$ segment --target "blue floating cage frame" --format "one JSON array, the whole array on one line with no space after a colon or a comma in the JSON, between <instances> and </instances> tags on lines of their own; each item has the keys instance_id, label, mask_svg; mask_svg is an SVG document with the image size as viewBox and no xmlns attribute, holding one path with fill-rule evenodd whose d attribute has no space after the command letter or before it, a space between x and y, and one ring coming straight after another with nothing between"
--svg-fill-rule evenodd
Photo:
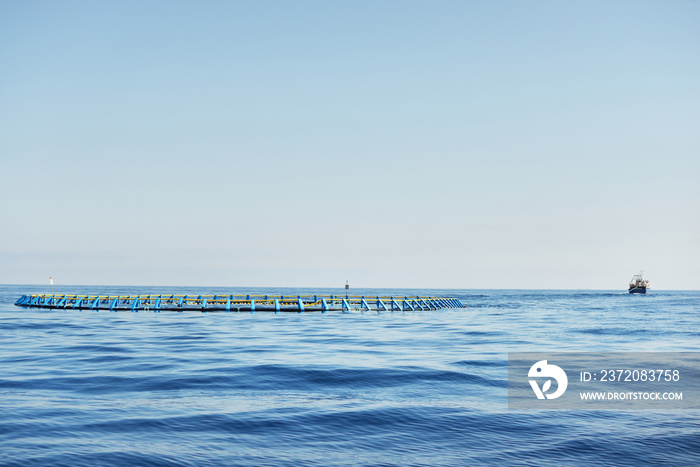
<instances>
[{"instance_id":1,"label":"blue floating cage frame","mask_svg":"<svg viewBox=\"0 0 700 467\"><path fill-rule=\"evenodd\" d=\"M15 302L15 306L55 309L63 309L121 311L154 311L195 311L254 312L258 311L279 312L325 312L334 310L346 312L355 311L415 311L465 307L459 299L451 297L413 296L414 297L339 295L253 295L249 294L213 295L142 294L134 295L46 294L25 294Z\"/></svg>"}]
</instances>

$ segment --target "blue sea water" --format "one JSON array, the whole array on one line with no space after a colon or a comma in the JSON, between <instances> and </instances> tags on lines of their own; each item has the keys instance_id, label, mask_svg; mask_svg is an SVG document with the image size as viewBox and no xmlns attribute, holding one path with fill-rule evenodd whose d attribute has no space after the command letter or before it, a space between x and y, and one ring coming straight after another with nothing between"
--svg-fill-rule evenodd
<instances>
[{"instance_id":1,"label":"blue sea water","mask_svg":"<svg viewBox=\"0 0 700 467\"><path fill-rule=\"evenodd\" d=\"M431 311L367 313L275 313L123 312L28 309L12 305L23 293L48 293L45 286L0 286L0 465L92 466L97 465L197 466L202 465L318 465L447 466L466 465L700 465L700 411L509 411L507 397L507 352L624 351L698 351L700 347L700 292L651 291L648 295L631 295L615 291L429 290L352 290L369 295L380 293L457 296L468 308ZM344 293L340 290L105 287L63 287L56 292L116 294L153 293Z\"/></svg>"}]
</instances>

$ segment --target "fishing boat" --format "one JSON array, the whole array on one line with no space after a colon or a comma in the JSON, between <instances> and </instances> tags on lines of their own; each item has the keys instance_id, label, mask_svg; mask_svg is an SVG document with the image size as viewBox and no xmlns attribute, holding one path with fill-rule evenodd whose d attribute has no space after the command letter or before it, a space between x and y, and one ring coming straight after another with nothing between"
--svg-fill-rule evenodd
<instances>
[{"instance_id":1,"label":"fishing boat","mask_svg":"<svg viewBox=\"0 0 700 467\"><path fill-rule=\"evenodd\" d=\"M636 293L645 294L647 289L649 286L649 281L645 280L642 275L642 271L638 274L633 276L629 284L629 293Z\"/></svg>"}]
</instances>

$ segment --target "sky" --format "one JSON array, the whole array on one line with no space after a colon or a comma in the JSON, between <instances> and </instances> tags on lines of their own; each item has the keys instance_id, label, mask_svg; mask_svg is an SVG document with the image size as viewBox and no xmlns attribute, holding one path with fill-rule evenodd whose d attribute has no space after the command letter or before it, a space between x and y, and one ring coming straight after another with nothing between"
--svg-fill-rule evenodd
<instances>
[{"instance_id":1,"label":"sky","mask_svg":"<svg viewBox=\"0 0 700 467\"><path fill-rule=\"evenodd\" d=\"M642 269L654 289L700 289L700 1L333 1L210 1L204 2L148 1L96 2L0 1L0 284L69 284L264 287L351 287L454 288L625 289L630 278Z\"/></svg>"}]
</instances>

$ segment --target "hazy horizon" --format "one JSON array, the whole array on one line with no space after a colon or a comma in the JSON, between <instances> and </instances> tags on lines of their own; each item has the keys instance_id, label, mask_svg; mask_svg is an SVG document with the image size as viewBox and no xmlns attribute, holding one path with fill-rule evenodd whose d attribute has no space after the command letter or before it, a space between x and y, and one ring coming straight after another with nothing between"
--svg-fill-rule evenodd
<instances>
[{"instance_id":1,"label":"hazy horizon","mask_svg":"<svg viewBox=\"0 0 700 467\"><path fill-rule=\"evenodd\" d=\"M61 294L60 287L122 287L145 288L155 288L159 287L189 289L199 288L234 289L306 289L337 290L341 293L345 293L344 284L336 287L332 286L315 286L311 285L303 286L249 285L242 286L236 285L213 286L207 285L160 285L138 284L58 284L54 283L54 293ZM567 291L618 292L622 294L628 294L627 287L605 289L593 289L581 288L577 289L555 288L465 288L439 287L385 287L369 286L367 287L353 287L349 288L351 296L354 290L427 290L483 291ZM25 286L35 288L43 287L50 290L50 283L38 284L5 283L2 286ZM648 294L658 291L669 292L694 292L700 289L656 289L652 286L648 290Z\"/></svg>"}]
</instances>

